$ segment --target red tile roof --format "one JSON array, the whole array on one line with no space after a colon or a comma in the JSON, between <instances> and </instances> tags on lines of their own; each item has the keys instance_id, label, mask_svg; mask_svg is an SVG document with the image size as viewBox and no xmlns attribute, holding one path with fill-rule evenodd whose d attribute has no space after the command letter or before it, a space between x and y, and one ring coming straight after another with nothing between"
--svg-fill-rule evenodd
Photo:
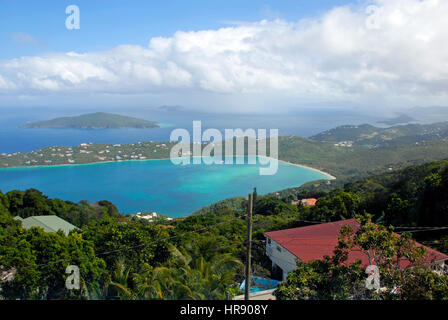
<instances>
[{"instance_id":1,"label":"red tile roof","mask_svg":"<svg viewBox=\"0 0 448 320\"><path fill-rule=\"evenodd\" d=\"M307 199L303 199L301 200L302 204L310 206L314 206L316 204L317 200L318 199L313 198L309 198Z\"/></svg>"},{"instance_id":2,"label":"red tile roof","mask_svg":"<svg viewBox=\"0 0 448 320\"><path fill-rule=\"evenodd\" d=\"M279 244L302 261L307 262L314 260L321 260L325 255L332 256L336 245L338 244L338 236L340 228L345 225L350 225L355 232L361 224L355 219L349 219L340 221L290 229L283 230L265 233L265 235ZM427 255L424 262L433 262L448 259L448 256L435 250L424 246L426 249ZM364 253L357 251L350 251L348 258L347 263L351 263L358 259L362 261L362 265L366 266L370 264L367 257ZM405 260L400 263L402 269L410 265L409 261ZM416 245L422 246L420 243Z\"/></svg>"}]
</instances>

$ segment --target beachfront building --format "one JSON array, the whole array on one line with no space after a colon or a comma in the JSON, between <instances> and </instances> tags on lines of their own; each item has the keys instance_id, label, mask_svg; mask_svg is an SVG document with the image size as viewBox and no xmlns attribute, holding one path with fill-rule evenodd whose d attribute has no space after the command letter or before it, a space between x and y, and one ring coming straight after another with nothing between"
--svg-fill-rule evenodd
<instances>
[{"instance_id":1,"label":"beachfront building","mask_svg":"<svg viewBox=\"0 0 448 320\"><path fill-rule=\"evenodd\" d=\"M345 225L350 225L354 231L359 228L359 222L355 219L349 219L335 222L283 230L265 233L266 241L266 253L272 262L272 266L273 270L281 271L283 280L286 280L288 273L296 269L296 260L307 262L323 259L325 255L332 256L335 248L338 242L338 236L340 228ZM433 269L443 270L446 267L445 260L448 265L448 256L426 246L427 255L424 262L431 265ZM360 259L364 267L369 265L367 256L359 251L351 251L348 257L348 264ZM410 261L404 260L400 262L400 267L405 268L410 266Z\"/></svg>"},{"instance_id":2,"label":"beachfront building","mask_svg":"<svg viewBox=\"0 0 448 320\"><path fill-rule=\"evenodd\" d=\"M28 230L33 227L38 227L42 228L46 232L57 232L61 229L66 236L73 230L77 229L77 227L73 225L61 218L55 215L47 215L45 216L32 216L24 219L16 215L15 219L22 222L22 227Z\"/></svg>"}]
</instances>

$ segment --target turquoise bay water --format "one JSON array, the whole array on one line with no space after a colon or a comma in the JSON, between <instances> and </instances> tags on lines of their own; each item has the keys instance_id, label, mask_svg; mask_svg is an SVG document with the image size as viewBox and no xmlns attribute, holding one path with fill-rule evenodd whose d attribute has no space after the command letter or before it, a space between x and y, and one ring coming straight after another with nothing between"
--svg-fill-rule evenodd
<instances>
[{"instance_id":1,"label":"turquoise bay water","mask_svg":"<svg viewBox=\"0 0 448 320\"><path fill-rule=\"evenodd\" d=\"M87 200L91 202L102 200L108 200L115 204L122 213L135 213L141 211L153 211L173 217L177 217L187 215L202 207L226 198L238 196L247 196L256 186L258 194L264 194L291 187L296 187L310 181L329 178L324 175L312 170L280 162L277 173L271 176L263 176L259 175L260 164L238 164L228 165L221 164L207 165L203 164L177 165L172 164L170 160L150 160L148 161L128 161L80 165L0 169L0 189L4 192L12 190L25 190L29 188L36 188L49 197L77 202L81 200Z\"/></svg>"}]
</instances>

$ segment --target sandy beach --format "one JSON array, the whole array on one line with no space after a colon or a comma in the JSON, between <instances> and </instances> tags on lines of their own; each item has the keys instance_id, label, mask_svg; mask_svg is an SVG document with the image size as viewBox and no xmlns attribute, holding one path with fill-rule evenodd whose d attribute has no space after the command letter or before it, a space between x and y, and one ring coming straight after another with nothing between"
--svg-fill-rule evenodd
<instances>
[{"instance_id":1,"label":"sandy beach","mask_svg":"<svg viewBox=\"0 0 448 320\"><path fill-rule=\"evenodd\" d=\"M335 180L336 178L336 177L328 173L318 169L305 165L301 164L297 164L282 160L277 160L280 162L286 163L292 165L305 168L311 170L318 172L328 177L332 180Z\"/></svg>"}]
</instances>

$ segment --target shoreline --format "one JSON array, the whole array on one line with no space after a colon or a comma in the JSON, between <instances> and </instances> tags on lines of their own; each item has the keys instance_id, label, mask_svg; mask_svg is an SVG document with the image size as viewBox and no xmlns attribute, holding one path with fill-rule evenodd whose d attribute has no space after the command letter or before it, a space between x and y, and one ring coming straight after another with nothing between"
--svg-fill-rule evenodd
<instances>
[{"instance_id":1,"label":"shoreline","mask_svg":"<svg viewBox=\"0 0 448 320\"><path fill-rule=\"evenodd\" d=\"M330 174L319 169L315 168L305 165L301 164L297 164L283 160L279 160L277 161L281 162L295 166L301 167L304 168L315 171L316 172L320 173L326 176L331 180L335 180L338 179L334 176Z\"/></svg>"},{"instance_id":2,"label":"shoreline","mask_svg":"<svg viewBox=\"0 0 448 320\"><path fill-rule=\"evenodd\" d=\"M91 165L95 165L111 163L125 162L134 161L138 162L139 161L147 161L164 160L168 160L171 158L160 158L158 159L145 159L139 160L141 159L136 159L109 161L102 161L85 163L65 164L46 165L26 166L19 166L3 168L0 168L0 170L19 169L24 168L22 169L43 168L59 167L70 166L78 166Z\"/></svg>"},{"instance_id":3,"label":"shoreline","mask_svg":"<svg viewBox=\"0 0 448 320\"><path fill-rule=\"evenodd\" d=\"M126 160L106 161L101 161L85 163L71 164L63 164L47 165L25 166L17 166L4 168L0 168L0 170L18 169L45 168L58 167L71 166L94 165L105 164L109 163L130 162L134 161L139 162L150 161L165 160L169 160L172 158L159 158L155 159L130 159ZM294 163L283 160L277 159L271 157L261 156L256 156L279 161L286 164L304 168L317 172L327 177L331 180L338 179L330 174L319 169L308 166L307 165ZM201 156L191 156L191 158L203 157ZM180 157L175 159L181 159L186 157Z\"/></svg>"},{"instance_id":4,"label":"shoreline","mask_svg":"<svg viewBox=\"0 0 448 320\"><path fill-rule=\"evenodd\" d=\"M72 167L77 166L98 165L111 163L126 162L130 162L135 161L135 162L158 161L162 161L171 160L171 158L161 158L157 159L134 159L111 161L102 161L86 163L70 164L45 165L29 166L19 166L7 168L0 168L0 171L7 170L33 169L59 167L70 166ZM330 174L321 170L306 165L293 163L287 161L265 156L256 156L259 158L263 158L271 160L276 160L285 164L288 165L299 167L316 172L328 178L328 181L338 179ZM195 212L203 208L201 207L192 212L186 213L176 217L166 216L175 219L180 218L184 218L190 216ZM127 216L132 214L136 214L136 212L120 212L121 215ZM319 179L313 179L313 181L324 180L323 177ZM192 156L188 158L197 158L203 156ZM289 188L296 188L301 186L295 186ZM178 159L186 158L188 157L179 157ZM208 205L216 203L214 202Z\"/></svg>"},{"instance_id":5,"label":"shoreline","mask_svg":"<svg viewBox=\"0 0 448 320\"><path fill-rule=\"evenodd\" d=\"M319 173L327 177L331 180L335 180L338 179L334 176L326 172L319 169L315 168L302 164L298 164L286 161L287 160L276 159L271 157L265 156L258 156L256 157L261 157L269 159L278 160L276 161L284 163L286 164L303 168L311 170Z\"/></svg>"}]
</instances>

